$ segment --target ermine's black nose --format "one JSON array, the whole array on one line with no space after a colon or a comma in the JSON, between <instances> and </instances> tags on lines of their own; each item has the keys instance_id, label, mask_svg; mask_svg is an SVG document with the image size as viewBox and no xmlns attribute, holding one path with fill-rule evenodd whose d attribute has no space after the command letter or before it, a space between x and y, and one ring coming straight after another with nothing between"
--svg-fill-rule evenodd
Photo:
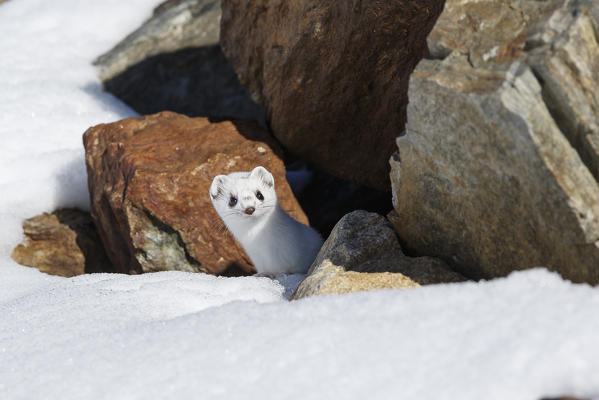
<instances>
[{"instance_id":1,"label":"ermine's black nose","mask_svg":"<svg viewBox=\"0 0 599 400\"><path fill-rule=\"evenodd\" d=\"M252 215L254 213L255 209L254 207L249 207L245 209L245 213L249 215Z\"/></svg>"}]
</instances>

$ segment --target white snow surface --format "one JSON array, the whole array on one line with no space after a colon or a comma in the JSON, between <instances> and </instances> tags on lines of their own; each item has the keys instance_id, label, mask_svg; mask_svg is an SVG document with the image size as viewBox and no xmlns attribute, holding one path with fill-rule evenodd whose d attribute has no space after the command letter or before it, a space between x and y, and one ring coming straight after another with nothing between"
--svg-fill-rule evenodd
<instances>
[{"instance_id":1,"label":"white snow surface","mask_svg":"<svg viewBox=\"0 0 599 400\"><path fill-rule=\"evenodd\" d=\"M107 50L148 17L158 0L10 0L0 5L0 226L0 399L472 399L530 399L565 394L599 398L599 289L584 285L574 285L540 268L488 282L430 286L418 289L382 291L310 298L289 303L286 299L301 277L259 278L219 278L201 274L169 272L142 275L94 274L67 279L45 275L34 269L18 266L8 255L22 237L20 225L25 218L68 205L89 208L81 136L89 126L134 115L130 109L102 90L91 61Z\"/></svg>"},{"instance_id":2,"label":"white snow surface","mask_svg":"<svg viewBox=\"0 0 599 400\"><path fill-rule=\"evenodd\" d=\"M544 270L532 270L489 282L431 286L418 289L379 291L337 296L325 296L290 302L281 301L282 288L268 278L218 278L200 274L175 272L130 276L99 274L54 281L0 301L0 399L13 399L351 399L536 399L543 395L566 393L591 396L599 393L599 317L599 291L585 285L573 285Z\"/></svg>"},{"instance_id":3,"label":"white snow surface","mask_svg":"<svg viewBox=\"0 0 599 400\"><path fill-rule=\"evenodd\" d=\"M20 240L20 225L22 220L44 211L52 211L58 207L73 206L88 208L88 196L81 134L90 126L135 115L133 111L109 94L103 92L95 69L91 64L94 58L106 51L150 16L158 0L8 0L0 5L0 135L2 142L0 149L0 224L0 249L4 255Z\"/></svg>"}]
</instances>

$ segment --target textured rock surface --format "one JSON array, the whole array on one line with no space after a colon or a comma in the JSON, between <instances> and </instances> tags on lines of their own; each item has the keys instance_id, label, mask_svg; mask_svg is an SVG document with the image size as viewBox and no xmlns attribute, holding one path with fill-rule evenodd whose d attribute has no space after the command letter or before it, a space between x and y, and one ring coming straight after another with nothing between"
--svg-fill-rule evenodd
<instances>
[{"instance_id":1,"label":"textured rock surface","mask_svg":"<svg viewBox=\"0 0 599 400\"><path fill-rule=\"evenodd\" d=\"M49 214L45 213L24 221L23 226L25 240L13 250L11 257L17 262L23 265L37 268L41 271L49 274L69 277L85 273L104 272L112 272L112 267L105 253L101 242L89 213L74 209L62 209Z\"/></svg>"},{"instance_id":2,"label":"textured rock surface","mask_svg":"<svg viewBox=\"0 0 599 400\"><path fill-rule=\"evenodd\" d=\"M297 299L314 295L347 293L357 291L390 288L406 288L435 283L464 281L463 277L449 269L445 263L435 258L425 257L412 258L404 255L395 233L389 222L380 215L363 211L355 211L341 218L326 241L304 280L299 286L293 298Z\"/></svg>"},{"instance_id":3,"label":"textured rock surface","mask_svg":"<svg viewBox=\"0 0 599 400\"><path fill-rule=\"evenodd\" d=\"M158 6L152 17L108 52L97 59L95 64L100 67L99 76L103 81L113 78L127 69L148 57L164 53L168 53L185 48L211 46L219 43L220 0L187 0L174 3L165 2L162 6Z\"/></svg>"},{"instance_id":4,"label":"textured rock surface","mask_svg":"<svg viewBox=\"0 0 599 400\"><path fill-rule=\"evenodd\" d=\"M264 106L274 134L288 149L332 174L383 190L388 190L388 159L394 150L394 138L404 130L408 78L415 65L427 52L425 39L443 7L443 0L386 2L378 0L361 2L296 0L292 2L279 0L258 0L254 1L224 0L222 4L221 46L252 98Z\"/></svg>"},{"instance_id":5,"label":"textured rock surface","mask_svg":"<svg viewBox=\"0 0 599 400\"><path fill-rule=\"evenodd\" d=\"M84 135L92 214L110 258L120 272L146 272L164 270L204 271L217 274L226 273L253 272L253 267L242 249L225 229L209 199L209 187L215 175L248 170L263 164L275 177L277 194L283 208L302 223L308 222L285 180L285 169L279 157L271 150L272 140L268 134L254 123L228 121L213 123L204 118L190 118L170 112L165 112L145 117L128 119L91 128Z\"/></svg>"},{"instance_id":6,"label":"textured rock surface","mask_svg":"<svg viewBox=\"0 0 599 400\"><path fill-rule=\"evenodd\" d=\"M599 5L596 0L585 2L572 2L571 6L558 9L551 18L530 40L532 46L536 47L530 51L528 62L542 84L544 101L564 135L569 139L595 178L599 180Z\"/></svg>"},{"instance_id":7,"label":"textured rock surface","mask_svg":"<svg viewBox=\"0 0 599 400\"><path fill-rule=\"evenodd\" d=\"M233 69L221 52L219 44L220 0L170 0L157 7L152 17L108 52L97 59L95 64L99 66L99 74L105 88L141 114L147 114L165 110L175 111L192 116L211 116L255 119L262 122L264 111L254 103L239 82Z\"/></svg>"},{"instance_id":8,"label":"textured rock surface","mask_svg":"<svg viewBox=\"0 0 599 400\"><path fill-rule=\"evenodd\" d=\"M593 175L599 90L596 77L599 72L597 34L599 7L597 2L462 1L450 0L428 40L435 60L422 60L410 80L407 134L397 139L399 154L391 158L391 178L397 215L394 225L404 245L411 251L440 257L464 274L474 278L502 276L513 270L543 265L575 281L599 282L599 187Z\"/></svg>"},{"instance_id":9,"label":"textured rock surface","mask_svg":"<svg viewBox=\"0 0 599 400\"><path fill-rule=\"evenodd\" d=\"M444 11L429 37L431 52L435 58L441 58L452 52L466 54L473 67L487 69L506 69L515 58L531 66L542 86L543 99L562 131L573 144L595 177L599 177L599 91L596 86L599 81L599 3L591 0L581 1L552 0L548 1L466 1L448 0Z\"/></svg>"}]
</instances>

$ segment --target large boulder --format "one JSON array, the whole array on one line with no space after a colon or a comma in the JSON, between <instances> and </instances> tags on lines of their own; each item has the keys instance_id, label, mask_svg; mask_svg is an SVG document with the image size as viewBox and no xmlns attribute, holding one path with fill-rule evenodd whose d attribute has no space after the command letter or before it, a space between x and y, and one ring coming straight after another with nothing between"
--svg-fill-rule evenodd
<instances>
[{"instance_id":1,"label":"large boulder","mask_svg":"<svg viewBox=\"0 0 599 400\"><path fill-rule=\"evenodd\" d=\"M112 272L113 268L105 253L101 242L89 213L74 209L62 209L51 213L46 213L30 218L23 222L24 241L13 250L11 257L20 264L36 268L45 273L69 277L86 273L103 272Z\"/></svg>"},{"instance_id":2,"label":"large boulder","mask_svg":"<svg viewBox=\"0 0 599 400\"><path fill-rule=\"evenodd\" d=\"M409 75L419 60L427 54L426 37L443 7L443 0L366 1L306 0L285 1L281 0L223 0L220 43L224 53L235 69L243 85L247 88L253 99L264 106L273 132L287 149L332 174L383 190L389 191L387 160L394 150L394 140L403 130L406 119L407 89Z\"/></svg>"},{"instance_id":3,"label":"large boulder","mask_svg":"<svg viewBox=\"0 0 599 400\"><path fill-rule=\"evenodd\" d=\"M249 259L241 247L227 231L213 207L209 197L209 187L215 175L250 170L259 165L266 167L275 177L277 195L282 207L300 222L307 223L307 219L294 197L285 178L285 166L271 148L276 147L268 133L253 122L212 122L205 118L190 118L174 113L164 112L158 114L137 118L131 118L109 124L103 124L90 128L84 135L92 216L97 226L108 255L119 272L134 273L168 270L200 271L218 274L249 273L255 271Z\"/></svg>"},{"instance_id":4,"label":"large boulder","mask_svg":"<svg viewBox=\"0 0 599 400\"><path fill-rule=\"evenodd\" d=\"M99 68L99 75L106 90L115 95L141 114L148 114L166 110L174 111L191 116L210 116L255 119L262 122L264 118L264 111L253 102L237 78L235 72L220 50L219 35L221 10L219 0L168 0L155 9L153 16L109 51L98 58L95 63Z\"/></svg>"},{"instance_id":5,"label":"large boulder","mask_svg":"<svg viewBox=\"0 0 599 400\"><path fill-rule=\"evenodd\" d=\"M599 46L597 42L599 22L599 4L595 1L476 1L448 0L444 11L429 38L433 59L422 60L410 79L407 134L397 139L399 153L391 158L396 230L409 251L441 257L462 273L472 278L486 278L507 275L510 271L544 265L571 280L599 283L599 186L596 179L599 144Z\"/></svg>"},{"instance_id":6,"label":"large boulder","mask_svg":"<svg viewBox=\"0 0 599 400\"><path fill-rule=\"evenodd\" d=\"M407 257L403 252L391 224L382 216L375 213L358 210L344 216L337 224L324 244L308 273L295 292L293 299L325 294L336 294L377 289L410 288L428 284L463 281L465 278L454 272L441 260L429 257Z\"/></svg>"}]
</instances>

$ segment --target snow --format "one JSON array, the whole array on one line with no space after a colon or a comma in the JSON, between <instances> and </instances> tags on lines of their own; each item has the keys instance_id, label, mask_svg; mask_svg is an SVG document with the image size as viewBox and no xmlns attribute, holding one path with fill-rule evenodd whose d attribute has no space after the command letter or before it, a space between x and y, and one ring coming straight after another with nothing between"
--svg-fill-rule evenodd
<instances>
[{"instance_id":1,"label":"snow","mask_svg":"<svg viewBox=\"0 0 599 400\"><path fill-rule=\"evenodd\" d=\"M317 399L326 398L369 399L534 399L544 395L564 394L599 395L599 348L597 344L599 291L585 285L573 285L543 270L533 270L490 282L431 286L419 289L369 292L338 296L326 296L290 302L280 301L283 288L267 278L219 278L198 274L172 272L133 276L99 274L59 280L0 303L3 320L0 327L0 398L103 399L143 399L147 398L208 399Z\"/></svg>"},{"instance_id":2,"label":"snow","mask_svg":"<svg viewBox=\"0 0 599 400\"><path fill-rule=\"evenodd\" d=\"M106 0L98 1L52 0L10 0L0 5L0 135L2 142L0 149L0 218L3 228L0 234L0 251L5 255L20 239L20 224L22 219L63 206L89 207L81 134L90 126L134 115L133 111L102 90L91 60L111 47L149 16L157 0Z\"/></svg>"},{"instance_id":3,"label":"snow","mask_svg":"<svg viewBox=\"0 0 599 400\"><path fill-rule=\"evenodd\" d=\"M64 206L88 207L81 135L91 125L134 115L130 109L103 91L90 62L147 19L158 0L9 0L0 6L0 224L0 399L323 399L530 399L565 394L599 398L599 289L570 283L542 269L516 273L507 278L486 282L430 286L418 289L380 291L286 301L302 276L228 278L178 272L168 272L142 275L92 274L68 279L45 275L34 269L18 266L8 256L21 237L21 220Z\"/></svg>"}]
</instances>

